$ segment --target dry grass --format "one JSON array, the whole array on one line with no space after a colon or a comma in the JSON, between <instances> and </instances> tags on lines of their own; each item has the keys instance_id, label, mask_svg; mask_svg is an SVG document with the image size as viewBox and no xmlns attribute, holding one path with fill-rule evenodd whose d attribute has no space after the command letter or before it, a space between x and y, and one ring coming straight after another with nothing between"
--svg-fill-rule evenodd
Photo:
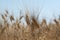
<instances>
[{"instance_id":1,"label":"dry grass","mask_svg":"<svg viewBox=\"0 0 60 40\"><path fill-rule=\"evenodd\" d=\"M60 23L59 23L60 21L58 21L56 19L54 19L55 24L52 23L50 23L47 25L46 20L44 18L41 24L38 23L37 19L33 15L31 19L29 17L27 13L25 18L27 25L25 29L24 25L21 25L21 23L20 24L18 19L16 19L16 22L11 25L7 22L6 18L8 14L8 11L6 10L6 13L5 16L4 15L2 15L2 18L4 20L4 24L2 25L2 24L0 24L0 40L60 40ZM13 16L10 16L10 19L11 21L14 21L14 17ZM22 19L23 16L22 17L20 17L20 21ZM5 16L6 16L6 17ZM59 20L59 19L58 20ZM12 22L11 23L12 23Z\"/></svg>"}]
</instances>

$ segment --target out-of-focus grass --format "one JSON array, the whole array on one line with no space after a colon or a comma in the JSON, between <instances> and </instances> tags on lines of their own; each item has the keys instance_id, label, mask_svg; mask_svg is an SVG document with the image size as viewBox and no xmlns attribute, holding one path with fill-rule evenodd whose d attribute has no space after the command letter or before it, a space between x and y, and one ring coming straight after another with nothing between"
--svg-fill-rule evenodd
<instances>
[{"instance_id":1,"label":"out-of-focus grass","mask_svg":"<svg viewBox=\"0 0 60 40\"><path fill-rule=\"evenodd\" d=\"M39 24L37 20L34 16L31 16L31 19L30 19L28 14L26 14L25 19L27 24L26 28L24 25L20 25L22 24L18 21L20 20L24 17L23 16L19 18L21 19L18 20L17 18L15 23L12 23L13 20L14 22L14 16L11 15L10 17L10 21L11 21L12 25L9 24L6 19L8 16L8 12L7 10L5 15L1 15L2 19L4 20L4 24L2 24L4 25L0 24L0 40L60 40L60 20L59 19L55 20L57 19L54 19L55 24L51 23L48 24L48 26L45 19L43 19L42 23Z\"/></svg>"}]
</instances>

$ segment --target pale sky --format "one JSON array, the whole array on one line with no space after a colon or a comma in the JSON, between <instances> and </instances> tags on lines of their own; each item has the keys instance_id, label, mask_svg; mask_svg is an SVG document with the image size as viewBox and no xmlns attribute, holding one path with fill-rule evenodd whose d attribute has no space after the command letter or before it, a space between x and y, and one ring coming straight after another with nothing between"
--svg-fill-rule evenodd
<instances>
[{"instance_id":1,"label":"pale sky","mask_svg":"<svg viewBox=\"0 0 60 40\"><path fill-rule=\"evenodd\" d=\"M60 0L0 0L0 13L5 12L3 11L7 9L9 12L13 12L12 11L14 12L14 16L17 17L19 14L20 9L24 10L23 11L27 8L30 10L28 11L33 11L34 10L38 12L40 11L38 10L42 10L40 14L40 15L39 19L46 18L48 20L53 19L55 16L57 18L59 14L60 16ZM37 13L36 12L36 14L37 14Z\"/></svg>"}]
</instances>

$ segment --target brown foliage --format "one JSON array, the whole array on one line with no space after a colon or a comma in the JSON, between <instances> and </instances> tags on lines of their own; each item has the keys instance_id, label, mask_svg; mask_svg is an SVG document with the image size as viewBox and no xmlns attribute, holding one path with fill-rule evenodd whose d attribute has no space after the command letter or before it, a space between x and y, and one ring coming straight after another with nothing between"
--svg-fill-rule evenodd
<instances>
[{"instance_id":1,"label":"brown foliage","mask_svg":"<svg viewBox=\"0 0 60 40\"><path fill-rule=\"evenodd\" d=\"M6 21L4 15L2 15L2 17L6 22L4 22L3 26L1 23L0 26L0 40L60 40L60 27L59 20L58 22L55 18L54 21L56 24L51 23L51 25L49 22L48 26L45 19L44 18L41 24L38 23L37 18L36 20L34 16L32 16L31 20L33 21L30 21L29 17L26 13L26 17L25 17L27 25L25 29L25 26L23 24L22 26L20 22L19 24L19 20L17 18L16 22L11 25L7 22L7 20ZM14 18L15 17L11 16L10 17L11 22L13 20L14 22ZM8 11L5 12L8 13ZM20 18L21 19L23 16ZM44 28L43 26L44 24ZM59 26L58 27L58 25L59 25Z\"/></svg>"}]
</instances>

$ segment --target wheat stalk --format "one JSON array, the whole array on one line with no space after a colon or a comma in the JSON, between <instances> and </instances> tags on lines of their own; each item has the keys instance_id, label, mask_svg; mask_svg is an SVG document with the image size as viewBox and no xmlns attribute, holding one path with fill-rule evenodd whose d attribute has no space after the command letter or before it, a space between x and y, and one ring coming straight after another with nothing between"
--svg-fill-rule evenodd
<instances>
[{"instance_id":1,"label":"wheat stalk","mask_svg":"<svg viewBox=\"0 0 60 40\"><path fill-rule=\"evenodd\" d=\"M29 25L30 23L29 17L27 13L25 19L27 24Z\"/></svg>"},{"instance_id":2,"label":"wheat stalk","mask_svg":"<svg viewBox=\"0 0 60 40\"><path fill-rule=\"evenodd\" d=\"M15 17L11 16L10 17L11 22L15 19L13 18Z\"/></svg>"},{"instance_id":3,"label":"wheat stalk","mask_svg":"<svg viewBox=\"0 0 60 40\"><path fill-rule=\"evenodd\" d=\"M19 24L19 20L17 18L16 20L11 26L8 22L8 20L6 20L6 17L8 17L8 12L7 10L5 15L1 15L2 19L4 20L4 24L2 24L4 25L0 24L0 40L60 40L60 26L57 25L60 25L58 20L57 22L57 19L54 19L54 22L57 24L49 23L47 26L46 19L43 19L41 24L39 24L39 22L37 18L36 19L35 15L29 16L29 12L27 11L25 16L26 24L27 22L27 26L26 28L23 24L22 26L20 22ZM11 15L10 18L11 22L14 20L14 16ZM20 18L21 20L23 16L21 16ZM31 16L31 20L30 18ZM44 28L43 26L44 24ZM45 28L45 26L46 26L46 27Z\"/></svg>"}]
</instances>

